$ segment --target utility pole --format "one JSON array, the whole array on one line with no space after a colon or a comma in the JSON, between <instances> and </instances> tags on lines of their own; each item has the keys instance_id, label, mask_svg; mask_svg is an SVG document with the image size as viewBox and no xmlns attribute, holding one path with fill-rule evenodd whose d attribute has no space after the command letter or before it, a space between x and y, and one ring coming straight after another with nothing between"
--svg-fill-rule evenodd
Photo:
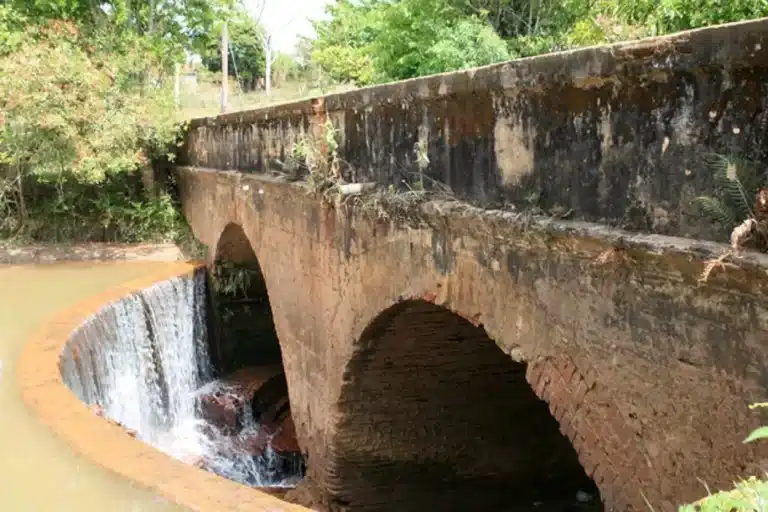
<instances>
[{"instance_id":1,"label":"utility pole","mask_svg":"<svg viewBox=\"0 0 768 512\"><path fill-rule=\"evenodd\" d=\"M174 95L175 105L178 109L180 105L180 91L181 87L180 80L181 64L176 62L175 66L174 83Z\"/></svg>"},{"instance_id":2,"label":"utility pole","mask_svg":"<svg viewBox=\"0 0 768 512\"><path fill-rule=\"evenodd\" d=\"M228 34L227 23L224 22L222 31L221 44L221 68L222 70L220 106L221 113L225 113L227 109L228 97Z\"/></svg>"}]
</instances>

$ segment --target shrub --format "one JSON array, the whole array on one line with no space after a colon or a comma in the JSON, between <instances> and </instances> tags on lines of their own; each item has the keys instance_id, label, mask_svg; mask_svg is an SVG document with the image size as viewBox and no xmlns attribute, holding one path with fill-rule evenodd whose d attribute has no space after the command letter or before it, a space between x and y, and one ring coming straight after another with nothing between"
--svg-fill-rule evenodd
<instances>
[{"instance_id":1,"label":"shrub","mask_svg":"<svg viewBox=\"0 0 768 512\"><path fill-rule=\"evenodd\" d=\"M165 154L177 138L179 129L169 88L162 86L161 68L141 50L141 40L119 42L107 35L83 37L75 25L58 21L26 27L23 39L7 35L3 39L14 43L0 48L0 236L24 235L39 239L77 238L134 240L154 237L152 230L173 230L178 220L170 214L168 199L163 196L149 199L140 186L139 171L149 166L150 159ZM13 32L6 23L5 32Z\"/></svg>"}]
</instances>

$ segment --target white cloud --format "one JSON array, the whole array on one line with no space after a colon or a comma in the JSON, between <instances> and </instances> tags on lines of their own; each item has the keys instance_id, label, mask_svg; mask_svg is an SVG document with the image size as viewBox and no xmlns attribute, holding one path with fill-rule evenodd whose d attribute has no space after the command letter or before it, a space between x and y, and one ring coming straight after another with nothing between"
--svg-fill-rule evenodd
<instances>
[{"instance_id":1,"label":"white cloud","mask_svg":"<svg viewBox=\"0 0 768 512\"><path fill-rule=\"evenodd\" d=\"M252 14L257 15L261 2L266 2L261 22L272 35L275 49L281 52L292 53L299 36L313 36L314 32L309 20L320 18L324 13L324 7L330 0L245 0L246 7Z\"/></svg>"}]
</instances>

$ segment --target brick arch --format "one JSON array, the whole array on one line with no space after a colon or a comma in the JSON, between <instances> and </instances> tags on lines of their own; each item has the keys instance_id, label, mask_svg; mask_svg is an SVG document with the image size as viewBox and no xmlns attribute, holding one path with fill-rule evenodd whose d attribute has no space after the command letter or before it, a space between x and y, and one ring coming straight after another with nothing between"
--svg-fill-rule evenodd
<instances>
[{"instance_id":1,"label":"brick arch","mask_svg":"<svg viewBox=\"0 0 768 512\"><path fill-rule=\"evenodd\" d=\"M329 444L326 483L331 503L341 509L368 510L475 510L506 507L515 504L524 507L559 493L564 500L572 499L579 489L591 491L597 498L598 492L581 463L576 450L560 430L557 420L529 383L535 380L544 395L555 397L553 388L539 382L556 382L547 360L531 365L511 360L488 336L485 330L451 311L426 300L404 300L381 313L365 328L347 365L339 399L337 429ZM555 410L571 411L564 405Z\"/></svg>"},{"instance_id":2,"label":"brick arch","mask_svg":"<svg viewBox=\"0 0 768 512\"><path fill-rule=\"evenodd\" d=\"M238 263L254 263L258 265L258 259L250 241L242 226L237 223L229 223L222 230L217 239L214 252L211 258L215 261L220 260L232 261Z\"/></svg>"},{"instance_id":3,"label":"brick arch","mask_svg":"<svg viewBox=\"0 0 768 512\"><path fill-rule=\"evenodd\" d=\"M282 363L282 349L274 321L270 292L262 266L249 238L239 223L229 223L224 228L218 238L212 258L212 273L221 275L227 272L225 263L234 263L238 265L233 272L246 271L248 275L247 292L242 300L233 302L241 302L226 316L245 315L249 323L239 322L234 325L226 323L218 314L218 308L214 308L213 314L216 315L214 338L211 343L215 366L223 372L229 372L247 366Z\"/></svg>"},{"instance_id":4,"label":"brick arch","mask_svg":"<svg viewBox=\"0 0 768 512\"><path fill-rule=\"evenodd\" d=\"M560 429L577 452L581 465L599 488L606 510L643 510L648 508L647 503L655 503L657 510L671 511L671 504L659 502L659 477L648 465L649 458L639 446L634 432L626 423L610 400L600 394L595 373L588 370L582 373L571 358L566 353L527 362L526 380L537 396L547 403L550 413L558 423ZM587 368L588 364L582 363L582 368Z\"/></svg>"}]
</instances>

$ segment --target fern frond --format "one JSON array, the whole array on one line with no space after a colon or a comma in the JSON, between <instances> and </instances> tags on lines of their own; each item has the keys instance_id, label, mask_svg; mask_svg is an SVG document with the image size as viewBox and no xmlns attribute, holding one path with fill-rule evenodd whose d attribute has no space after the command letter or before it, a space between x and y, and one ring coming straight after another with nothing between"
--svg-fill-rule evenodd
<instances>
[{"instance_id":1,"label":"fern frond","mask_svg":"<svg viewBox=\"0 0 768 512\"><path fill-rule=\"evenodd\" d=\"M758 175L756 166L748 159L735 156L727 156L710 153L704 157L714 174L715 185L723 197L725 203L737 220L740 221L754 216L752 209L752 201L760 188L760 179Z\"/></svg>"},{"instance_id":2,"label":"fern frond","mask_svg":"<svg viewBox=\"0 0 768 512\"><path fill-rule=\"evenodd\" d=\"M753 216L751 205L749 202L748 197L753 197L754 195L749 196L739 179L729 179L720 179L721 183L720 187L725 205L732 213L736 221L742 220Z\"/></svg>"},{"instance_id":3,"label":"fern frond","mask_svg":"<svg viewBox=\"0 0 768 512\"><path fill-rule=\"evenodd\" d=\"M735 177L741 182L747 192L755 191L761 187L760 181L755 163L750 159L733 155L726 156L713 153L707 153L704 158L710 168L716 173L723 173L733 178L735 172Z\"/></svg>"},{"instance_id":4,"label":"fern frond","mask_svg":"<svg viewBox=\"0 0 768 512\"><path fill-rule=\"evenodd\" d=\"M759 180L755 166L748 160L738 157L715 154L709 154L704 156L714 174L715 184L722 196L725 204L735 217L735 221L740 221L753 216L751 201L759 189Z\"/></svg>"},{"instance_id":5,"label":"fern frond","mask_svg":"<svg viewBox=\"0 0 768 512\"><path fill-rule=\"evenodd\" d=\"M708 167L715 173L726 173L731 163L731 159L727 156L715 153L704 153L704 159Z\"/></svg>"},{"instance_id":6,"label":"fern frond","mask_svg":"<svg viewBox=\"0 0 768 512\"><path fill-rule=\"evenodd\" d=\"M758 167L754 161L746 158L736 157L732 157L732 162L736 167L738 177L746 193L747 197L753 197L763 185L763 181L758 172Z\"/></svg>"},{"instance_id":7,"label":"fern frond","mask_svg":"<svg viewBox=\"0 0 768 512\"><path fill-rule=\"evenodd\" d=\"M722 202L715 198L707 196L700 196L695 198L694 202L702 213L711 219L712 221L721 225L725 228L730 229L737 223L737 219L732 211Z\"/></svg>"}]
</instances>

